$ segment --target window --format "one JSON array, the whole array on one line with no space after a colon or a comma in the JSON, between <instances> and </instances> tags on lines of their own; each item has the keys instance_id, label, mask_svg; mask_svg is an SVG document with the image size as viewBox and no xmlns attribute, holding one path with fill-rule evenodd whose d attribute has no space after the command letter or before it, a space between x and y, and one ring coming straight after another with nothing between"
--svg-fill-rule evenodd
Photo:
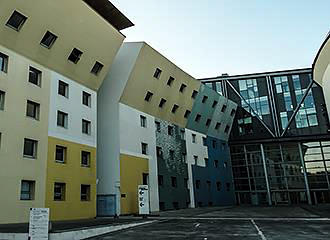
<instances>
[{"instance_id":1,"label":"window","mask_svg":"<svg viewBox=\"0 0 330 240\"><path fill-rule=\"evenodd\" d=\"M212 108L215 108L218 103L217 101L214 101L212 105Z\"/></svg>"},{"instance_id":2,"label":"window","mask_svg":"<svg viewBox=\"0 0 330 240\"><path fill-rule=\"evenodd\" d=\"M229 134L227 133L229 133L229 129L230 129L229 125L226 125L225 129L225 133Z\"/></svg>"},{"instance_id":3,"label":"window","mask_svg":"<svg viewBox=\"0 0 330 240\"><path fill-rule=\"evenodd\" d=\"M62 81L59 81L58 90L58 94L67 98L69 97L69 85L66 83Z\"/></svg>"},{"instance_id":4,"label":"window","mask_svg":"<svg viewBox=\"0 0 330 240\"><path fill-rule=\"evenodd\" d=\"M168 126L168 134L169 136L173 136L174 134L174 130L173 126Z\"/></svg>"},{"instance_id":5,"label":"window","mask_svg":"<svg viewBox=\"0 0 330 240\"><path fill-rule=\"evenodd\" d=\"M218 192L219 191L221 190L221 182L216 182L216 186Z\"/></svg>"},{"instance_id":6,"label":"window","mask_svg":"<svg viewBox=\"0 0 330 240\"><path fill-rule=\"evenodd\" d=\"M156 131L159 132L161 131L161 126L160 122L156 121L155 122Z\"/></svg>"},{"instance_id":7,"label":"window","mask_svg":"<svg viewBox=\"0 0 330 240\"><path fill-rule=\"evenodd\" d=\"M287 112L282 112L280 113L281 125L283 130L287 127L288 123L288 117Z\"/></svg>"},{"instance_id":8,"label":"window","mask_svg":"<svg viewBox=\"0 0 330 240\"><path fill-rule=\"evenodd\" d=\"M225 112L227 107L226 105L223 105L221 111L221 112Z\"/></svg>"},{"instance_id":9,"label":"window","mask_svg":"<svg viewBox=\"0 0 330 240\"><path fill-rule=\"evenodd\" d=\"M208 167L209 162L208 158L204 158L206 168L207 167Z\"/></svg>"},{"instance_id":10,"label":"window","mask_svg":"<svg viewBox=\"0 0 330 240\"><path fill-rule=\"evenodd\" d=\"M181 140L185 140L185 131L186 130L182 129L180 131L180 136Z\"/></svg>"},{"instance_id":11,"label":"window","mask_svg":"<svg viewBox=\"0 0 330 240\"><path fill-rule=\"evenodd\" d=\"M81 185L81 201L90 201L90 189L91 189L90 185Z\"/></svg>"},{"instance_id":12,"label":"window","mask_svg":"<svg viewBox=\"0 0 330 240\"><path fill-rule=\"evenodd\" d=\"M230 191L230 183L227 182L226 185L226 190L229 191Z\"/></svg>"},{"instance_id":13,"label":"window","mask_svg":"<svg viewBox=\"0 0 330 240\"><path fill-rule=\"evenodd\" d=\"M206 181L208 189L209 192L211 189L211 181L207 180L209 181Z\"/></svg>"},{"instance_id":14,"label":"window","mask_svg":"<svg viewBox=\"0 0 330 240\"><path fill-rule=\"evenodd\" d=\"M173 107L171 112L174 113L176 112L179 107L179 106L175 104Z\"/></svg>"},{"instance_id":15,"label":"window","mask_svg":"<svg viewBox=\"0 0 330 240\"><path fill-rule=\"evenodd\" d=\"M91 158L91 153L87 151L81 151L81 165L85 167L89 167L90 166Z\"/></svg>"},{"instance_id":16,"label":"window","mask_svg":"<svg viewBox=\"0 0 330 240\"><path fill-rule=\"evenodd\" d=\"M49 31L47 31L41 41L40 44L45 47L49 49L52 47L55 42L57 38L57 36Z\"/></svg>"},{"instance_id":17,"label":"window","mask_svg":"<svg viewBox=\"0 0 330 240\"><path fill-rule=\"evenodd\" d=\"M65 197L66 185L65 183L59 183L55 182L54 185L54 201L65 201Z\"/></svg>"},{"instance_id":18,"label":"window","mask_svg":"<svg viewBox=\"0 0 330 240\"><path fill-rule=\"evenodd\" d=\"M195 155L193 156L194 160L194 164L197 165L198 165L198 156Z\"/></svg>"},{"instance_id":19,"label":"window","mask_svg":"<svg viewBox=\"0 0 330 240\"><path fill-rule=\"evenodd\" d=\"M203 138L202 136L203 146L207 146L207 140L204 136Z\"/></svg>"},{"instance_id":20,"label":"window","mask_svg":"<svg viewBox=\"0 0 330 240\"><path fill-rule=\"evenodd\" d=\"M20 200L34 200L35 188L35 181L22 180L21 183L21 187Z\"/></svg>"},{"instance_id":21,"label":"window","mask_svg":"<svg viewBox=\"0 0 330 240\"><path fill-rule=\"evenodd\" d=\"M216 91L221 95L223 95L223 91L222 87L221 82L217 82L215 83L216 85Z\"/></svg>"},{"instance_id":22,"label":"window","mask_svg":"<svg viewBox=\"0 0 330 240\"><path fill-rule=\"evenodd\" d=\"M216 148L217 145L216 140L212 140L212 147L215 148Z\"/></svg>"},{"instance_id":23,"label":"window","mask_svg":"<svg viewBox=\"0 0 330 240\"><path fill-rule=\"evenodd\" d=\"M4 92L0 90L0 110L4 110L5 100L5 92Z\"/></svg>"},{"instance_id":24,"label":"window","mask_svg":"<svg viewBox=\"0 0 330 240\"><path fill-rule=\"evenodd\" d=\"M190 96L194 99L197 97L198 91L194 90L193 89L192 96Z\"/></svg>"},{"instance_id":25,"label":"window","mask_svg":"<svg viewBox=\"0 0 330 240\"><path fill-rule=\"evenodd\" d=\"M196 143L196 134L192 134L192 143Z\"/></svg>"},{"instance_id":26,"label":"window","mask_svg":"<svg viewBox=\"0 0 330 240\"><path fill-rule=\"evenodd\" d=\"M24 141L24 148L23 153L24 157L33 158L37 158L37 146L38 142L35 140L25 138Z\"/></svg>"},{"instance_id":27,"label":"window","mask_svg":"<svg viewBox=\"0 0 330 240\"><path fill-rule=\"evenodd\" d=\"M174 156L175 154L174 150L169 150L170 159L173 160L174 160Z\"/></svg>"},{"instance_id":28,"label":"window","mask_svg":"<svg viewBox=\"0 0 330 240\"><path fill-rule=\"evenodd\" d=\"M200 113L199 115L198 113L195 118L195 121L198 122L200 121L201 117Z\"/></svg>"},{"instance_id":29,"label":"window","mask_svg":"<svg viewBox=\"0 0 330 240\"><path fill-rule=\"evenodd\" d=\"M91 73L95 74L93 75L98 75L104 66L104 65L97 61L96 62L91 70Z\"/></svg>"},{"instance_id":30,"label":"window","mask_svg":"<svg viewBox=\"0 0 330 240\"><path fill-rule=\"evenodd\" d=\"M56 162L65 163L66 161L67 152L67 148L62 146L58 146L57 144L56 149L55 160Z\"/></svg>"},{"instance_id":31,"label":"window","mask_svg":"<svg viewBox=\"0 0 330 240\"><path fill-rule=\"evenodd\" d=\"M157 145L156 150L157 157L163 157L163 155L162 148L158 146Z\"/></svg>"},{"instance_id":32,"label":"window","mask_svg":"<svg viewBox=\"0 0 330 240\"><path fill-rule=\"evenodd\" d=\"M188 85L182 84L180 87L179 91L182 93L183 93L187 86Z\"/></svg>"},{"instance_id":33,"label":"window","mask_svg":"<svg viewBox=\"0 0 330 240\"><path fill-rule=\"evenodd\" d=\"M167 100L163 98L161 98L159 105L160 108L162 108L166 102Z\"/></svg>"},{"instance_id":34,"label":"window","mask_svg":"<svg viewBox=\"0 0 330 240\"><path fill-rule=\"evenodd\" d=\"M87 93L88 92L83 91L82 97L82 101L83 105L90 107L91 107L91 94Z\"/></svg>"},{"instance_id":35,"label":"window","mask_svg":"<svg viewBox=\"0 0 330 240\"><path fill-rule=\"evenodd\" d=\"M220 121L219 123L218 121L215 126L215 129L218 130L219 130L219 129L221 125Z\"/></svg>"},{"instance_id":36,"label":"window","mask_svg":"<svg viewBox=\"0 0 330 240\"><path fill-rule=\"evenodd\" d=\"M85 134L90 135L91 133L91 122L87 120L83 119L82 120L82 133Z\"/></svg>"},{"instance_id":37,"label":"window","mask_svg":"<svg viewBox=\"0 0 330 240\"><path fill-rule=\"evenodd\" d=\"M27 102L26 115L28 117L34 118L35 120L39 120L40 108L40 104L28 100Z\"/></svg>"},{"instance_id":38,"label":"window","mask_svg":"<svg viewBox=\"0 0 330 240\"><path fill-rule=\"evenodd\" d=\"M175 177L171 177L171 183L172 187L175 187L176 189L177 185L177 178Z\"/></svg>"},{"instance_id":39,"label":"window","mask_svg":"<svg viewBox=\"0 0 330 240\"><path fill-rule=\"evenodd\" d=\"M77 64L80 59L82 54L84 53L76 48L74 48L68 58L68 60L76 64Z\"/></svg>"},{"instance_id":40,"label":"window","mask_svg":"<svg viewBox=\"0 0 330 240\"><path fill-rule=\"evenodd\" d=\"M148 102L152 100L151 99L153 95L153 93L148 91L146 95L144 100Z\"/></svg>"},{"instance_id":41,"label":"window","mask_svg":"<svg viewBox=\"0 0 330 240\"><path fill-rule=\"evenodd\" d=\"M205 103L207 101L208 97L207 96L203 96L202 103Z\"/></svg>"},{"instance_id":42,"label":"window","mask_svg":"<svg viewBox=\"0 0 330 240\"><path fill-rule=\"evenodd\" d=\"M176 78L170 77L167 82L167 85L170 86L172 85L175 79Z\"/></svg>"},{"instance_id":43,"label":"window","mask_svg":"<svg viewBox=\"0 0 330 240\"><path fill-rule=\"evenodd\" d=\"M37 70L36 68L30 67L29 68L29 80L27 80L31 83L40 87L41 85L41 71Z\"/></svg>"},{"instance_id":44,"label":"window","mask_svg":"<svg viewBox=\"0 0 330 240\"><path fill-rule=\"evenodd\" d=\"M158 79L159 79L162 72L163 71L158 68L156 68L156 69L153 76Z\"/></svg>"},{"instance_id":45,"label":"window","mask_svg":"<svg viewBox=\"0 0 330 240\"><path fill-rule=\"evenodd\" d=\"M191 112L192 111L186 110L185 115L184 113L184 118L188 118L190 116Z\"/></svg>"},{"instance_id":46,"label":"window","mask_svg":"<svg viewBox=\"0 0 330 240\"><path fill-rule=\"evenodd\" d=\"M233 117L235 115L236 111L237 110L233 109L232 110L230 115Z\"/></svg>"},{"instance_id":47,"label":"window","mask_svg":"<svg viewBox=\"0 0 330 240\"><path fill-rule=\"evenodd\" d=\"M211 122L211 119L207 119L206 124L207 127L210 126Z\"/></svg>"},{"instance_id":48,"label":"window","mask_svg":"<svg viewBox=\"0 0 330 240\"><path fill-rule=\"evenodd\" d=\"M196 189L199 189L200 187L200 180L196 180Z\"/></svg>"},{"instance_id":49,"label":"window","mask_svg":"<svg viewBox=\"0 0 330 240\"><path fill-rule=\"evenodd\" d=\"M141 150L142 154L147 155L148 153L148 144L144 143L141 143Z\"/></svg>"},{"instance_id":50,"label":"window","mask_svg":"<svg viewBox=\"0 0 330 240\"><path fill-rule=\"evenodd\" d=\"M68 128L68 114L61 111L58 111L57 114L57 126L65 128Z\"/></svg>"},{"instance_id":51,"label":"window","mask_svg":"<svg viewBox=\"0 0 330 240\"><path fill-rule=\"evenodd\" d=\"M140 115L140 123L141 127L146 128L147 126L147 120L145 116Z\"/></svg>"},{"instance_id":52,"label":"window","mask_svg":"<svg viewBox=\"0 0 330 240\"><path fill-rule=\"evenodd\" d=\"M9 57L6 55L2 53L0 53L0 71L5 72L3 73L7 73L8 67L8 61Z\"/></svg>"},{"instance_id":53,"label":"window","mask_svg":"<svg viewBox=\"0 0 330 240\"><path fill-rule=\"evenodd\" d=\"M219 163L218 160L214 160L214 167L217 168L218 168Z\"/></svg>"},{"instance_id":54,"label":"window","mask_svg":"<svg viewBox=\"0 0 330 240\"><path fill-rule=\"evenodd\" d=\"M158 175L158 184L159 186L163 186L164 184L163 176L162 175Z\"/></svg>"},{"instance_id":55,"label":"window","mask_svg":"<svg viewBox=\"0 0 330 240\"><path fill-rule=\"evenodd\" d=\"M7 21L6 25L12 28L17 31L19 31L20 30L27 19L27 17L20 13L15 10L12 14L8 21Z\"/></svg>"}]
</instances>

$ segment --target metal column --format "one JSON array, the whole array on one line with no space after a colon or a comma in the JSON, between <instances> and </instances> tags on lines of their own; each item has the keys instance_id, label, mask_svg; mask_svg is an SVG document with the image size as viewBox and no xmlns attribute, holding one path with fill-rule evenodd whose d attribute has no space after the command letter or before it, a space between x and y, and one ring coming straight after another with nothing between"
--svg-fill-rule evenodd
<instances>
[{"instance_id":1,"label":"metal column","mask_svg":"<svg viewBox=\"0 0 330 240\"><path fill-rule=\"evenodd\" d=\"M307 195L308 203L310 205L312 205L312 201L311 198L309 185L307 176L306 169L303 157L302 146L301 148L301 143L298 143L299 151L300 158L303 169L304 176L305 182L306 191Z\"/></svg>"},{"instance_id":2,"label":"metal column","mask_svg":"<svg viewBox=\"0 0 330 240\"><path fill-rule=\"evenodd\" d=\"M262 157L263 164L265 176L266 183L267 189L268 198L268 202L270 206L272 205L272 201L270 187L269 182L267 169L266 165L266 161L265 156L263 144L260 144Z\"/></svg>"}]
</instances>

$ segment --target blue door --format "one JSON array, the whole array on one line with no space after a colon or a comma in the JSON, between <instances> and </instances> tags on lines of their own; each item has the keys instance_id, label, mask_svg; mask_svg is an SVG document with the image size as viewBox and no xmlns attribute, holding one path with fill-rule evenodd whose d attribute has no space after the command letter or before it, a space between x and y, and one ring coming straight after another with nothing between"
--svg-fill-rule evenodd
<instances>
[{"instance_id":1,"label":"blue door","mask_svg":"<svg viewBox=\"0 0 330 240\"><path fill-rule=\"evenodd\" d=\"M98 195L97 198L97 216L114 216L116 213L116 195Z\"/></svg>"}]
</instances>

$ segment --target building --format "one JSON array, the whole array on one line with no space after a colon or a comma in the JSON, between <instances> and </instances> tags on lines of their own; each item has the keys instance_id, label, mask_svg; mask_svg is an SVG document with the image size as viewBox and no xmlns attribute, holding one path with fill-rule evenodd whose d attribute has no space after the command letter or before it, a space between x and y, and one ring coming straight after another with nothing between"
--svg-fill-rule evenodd
<instances>
[{"instance_id":1,"label":"building","mask_svg":"<svg viewBox=\"0 0 330 240\"><path fill-rule=\"evenodd\" d=\"M0 6L0 151L0 171L1 191L0 210L0 223L9 223L28 222L30 207L49 207L51 220L63 220L96 217L96 166L97 92L105 77L124 39L121 30L133 24L108 1L74 0L67 1L37 0L21 1L17 0L2 0Z\"/></svg>"},{"instance_id":2,"label":"building","mask_svg":"<svg viewBox=\"0 0 330 240\"><path fill-rule=\"evenodd\" d=\"M330 31L322 44L314 60L312 68L312 74L314 81L315 81L322 86L327 106L328 106L328 115L330 112L329 108L330 104L330 89L329 85L330 77Z\"/></svg>"},{"instance_id":3,"label":"building","mask_svg":"<svg viewBox=\"0 0 330 240\"><path fill-rule=\"evenodd\" d=\"M235 187L236 201L240 204L286 204L305 203L314 204L330 202L329 168L330 164L330 148L329 119L326 110L324 95L321 87L312 80L312 69L296 69L292 70L232 76L225 74L219 77L202 79L203 83L239 105L238 106L229 141Z\"/></svg>"},{"instance_id":4,"label":"building","mask_svg":"<svg viewBox=\"0 0 330 240\"><path fill-rule=\"evenodd\" d=\"M183 71L147 44L143 42L125 43L120 49L109 72L98 94L98 186L98 215L105 216L117 214L138 213L137 198L137 189L139 184L148 184L150 191L150 207L152 212L156 211L208 205L233 204L234 196L232 189L232 179L227 141L229 136L237 105L204 85ZM219 150L208 150L208 142L217 141ZM206 160L211 161L206 170ZM215 174L211 177L207 174L209 171ZM229 188L221 188L221 183ZM228 168L220 167L226 163ZM206 190L209 196L203 196ZM208 154L212 156L209 160ZM217 165L212 162L217 161Z\"/></svg>"}]
</instances>

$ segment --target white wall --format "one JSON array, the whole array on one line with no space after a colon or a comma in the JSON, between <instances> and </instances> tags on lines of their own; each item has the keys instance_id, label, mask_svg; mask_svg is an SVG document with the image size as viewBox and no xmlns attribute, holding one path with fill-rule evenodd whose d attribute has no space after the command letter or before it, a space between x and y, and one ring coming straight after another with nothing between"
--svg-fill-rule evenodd
<instances>
[{"instance_id":1,"label":"white wall","mask_svg":"<svg viewBox=\"0 0 330 240\"><path fill-rule=\"evenodd\" d=\"M330 84L330 64L329 64L323 76L322 82L322 86L324 94L325 100L327 106L327 110L330 120Z\"/></svg>"},{"instance_id":2,"label":"white wall","mask_svg":"<svg viewBox=\"0 0 330 240\"><path fill-rule=\"evenodd\" d=\"M51 79L50 103L49 114L49 127L48 134L53 137L69 141L94 147L96 147L97 132L97 96L96 92L73 81L55 72L51 72ZM68 113L68 125L67 129L62 127L57 126L57 110ZM59 80L69 84L69 91L68 98L58 94L58 88ZM91 122L91 134L89 135L82 133L82 119L85 119ZM91 106L89 107L82 104L82 98L83 90L91 95Z\"/></svg>"},{"instance_id":3,"label":"white wall","mask_svg":"<svg viewBox=\"0 0 330 240\"><path fill-rule=\"evenodd\" d=\"M120 118L120 152L126 154L130 155L149 159L149 180L150 194L149 192L150 200L150 208L152 212L159 211L158 177L156 147L155 118L152 116L142 112L123 104L119 104ZM143 155L141 151L141 142L148 144L148 155ZM140 115L146 117L146 127L141 127L140 120Z\"/></svg>"},{"instance_id":4,"label":"white wall","mask_svg":"<svg viewBox=\"0 0 330 240\"><path fill-rule=\"evenodd\" d=\"M204 166L205 168L205 158L208 158L208 151L207 146L203 146L203 137L206 138L207 136L203 134L187 129L185 129L186 137L187 160L188 169L189 187L190 195L191 207L193 208L195 207L194 190L194 185L192 171L192 165L196 165L195 164L194 156L198 156L197 166ZM196 143L192 143L192 134L196 134Z\"/></svg>"}]
</instances>

